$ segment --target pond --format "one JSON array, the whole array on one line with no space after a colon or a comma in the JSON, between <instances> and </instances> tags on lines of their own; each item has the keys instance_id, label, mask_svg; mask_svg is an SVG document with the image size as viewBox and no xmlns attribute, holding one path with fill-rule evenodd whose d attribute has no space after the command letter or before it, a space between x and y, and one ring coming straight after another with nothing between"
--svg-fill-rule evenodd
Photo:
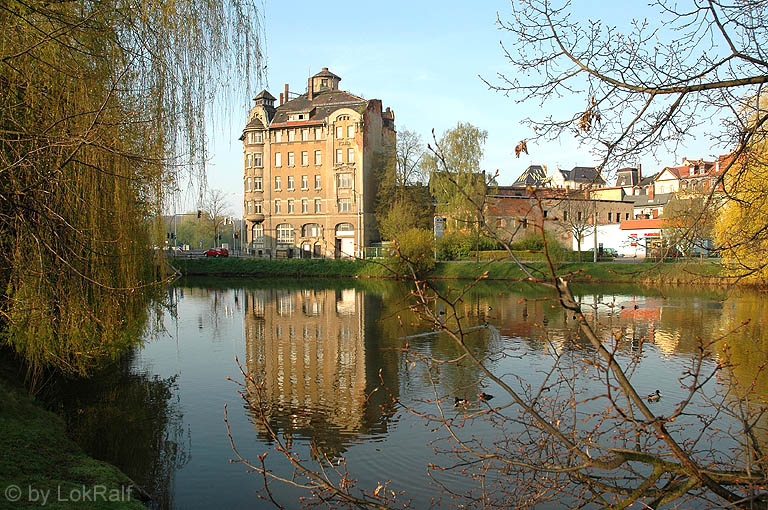
<instances>
[{"instance_id":1,"label":"pond","mask_svg":"<svg viewBox=\"0 0 768 510\"><path fill-rule=\"evenodd\" d=\"M326 458L341 469L344 465L359 486L371 492L380 485L397 492L397 500L421 509L460 503L447 493L469 494L476 483L460 472L427 468L454 464L445 432L419 415L437 413L434 401L437 395L449 420L484 408L477 394L495 394L494 404L504 405L510 400L468 360L427 368L422 359L454 359L461 354L454 341L419 322L408 306L409 286L388 282L309 280L279 282L250 279L185 279L169 289L168 306L157 312L162 329L151 334L117 365L87 381L73 381L61 388L59 399L72 436L93 456L114 463L154 495L156 508L272 508L264 497L262 476L235 462L224 419L226 404L231 437L241 455L258 464L258 456L270 452L265 460L273 472L291 478L292 469L275 447L269 432L305 457ZM713 342L703 364L706 371L721 362L717 354L724 343L731 345L732 372L746 382L755 378L765 360L767 311L763 296L746 292L728 295L694 289L653 290L601 285L579 287L574 290L599 333L614 343L620 359L640 359L632 375L633 385L644 395L660 388L663 396L653 411L667 413L684 395L680 380L703 342ZM586 345L575 332L574 321L545 290L522 284L485 282L467 292L458 305L473 350L492 371L523 392L544 381L553 354L570 344ZM238 360L243 370L259 379L267 424L259 421L238 392L244 390ZM271 483L272 496L287 508L299 508L306 493L287 484ZM491 420L471 419L461 429L466 436L492 438L499 431ZM758 376L755 387L768 396L768 385ZM444 291L456 295L458 283L442 285ZM470 404L454 409L455 398L466 398ZM590 395L579 394L588 407Z\"/></svg>"}]
</instances>

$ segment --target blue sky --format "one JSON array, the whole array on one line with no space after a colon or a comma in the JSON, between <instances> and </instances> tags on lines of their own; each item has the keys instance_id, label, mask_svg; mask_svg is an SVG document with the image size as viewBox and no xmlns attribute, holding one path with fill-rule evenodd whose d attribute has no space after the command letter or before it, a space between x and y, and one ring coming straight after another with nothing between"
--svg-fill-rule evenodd
<instances>
[{"instance_id":1,"label":"blue sky","mask_svg":"<svg viewBox=\"0 0 768 510\"><path fill-rule=\"evenodd\" d=\"M342 78L340 88L367 98L378 98L395 111L397 129L416 131L428 142L433 128L438 135L460 122L469 122L488 131L483 168L492 172L499 169L499 184L510 184L529 164L545 164L551 169L595 164L588 147L578 147L570 140L529 147L530 155L515 159L513 150L518 141L532 134L519 122L526 117L547 113L536 104L517 105L513 99L488 89L477 75L493 80L497 72L514 73L503 57L499 41L511 42L510 36L495 25L497 10L503 18L510 10L508 0L487 0L479 2L427 1L351 2L280 2L265 0L264 18L267 64L264 86L277 98L287 82L293 92L306 92L307 77L326 67ZM235 101L228 117L218 119L210 129L208 187L221 189L229 194L232 212L236 216L242 215L242 148L238 139L247 116L247 108L242 101ZM573 2L581 15L615 24L625 22L630 16L653 15L651 11L643 11L644 2L606 4L606 2ZM678 162L682 156L695 157L709 156L712 151L703 143L690 145L678 154L660 155L662 164L649 157L642 160L644 173ZM235 91L232 97L244 99L242 91ZM191 210L197 206L183 205Z\"/></svg>"}]
</instances>

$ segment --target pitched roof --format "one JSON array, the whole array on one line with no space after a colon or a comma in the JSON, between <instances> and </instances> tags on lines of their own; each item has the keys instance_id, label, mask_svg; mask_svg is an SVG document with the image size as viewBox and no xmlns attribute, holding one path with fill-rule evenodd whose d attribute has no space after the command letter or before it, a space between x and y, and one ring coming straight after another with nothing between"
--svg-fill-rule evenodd
<instances>
[{"instance_id":1,"label":"pitched roof","mask_svg":"<svg viewBox=\"0 0 768 510\"><path fill-rule=\"evenodd\" d=\"M674 193L659 193L655 195L653 201L650 201L647 194L632 196L636 200L632 200L635 207L642 207L648 205L665 205L674 195Z\"/></svg>"},{"instance_id":2,"label":"pitched roof","mask_svg":"<svg viewBox=\"0 0 768 510\"><path fill-rule=\"evenodd\" d=\"M517 179L511 186L532 186L536 187L541 186L547 181L547 177L545 169L539 165L530 165Z\"/></svg>"},{"instance_id":3,"label":"pitched roof","mask_svg":"<svg viewBox=\"0 0 768 510\"><path fill-rule=\"evenodd\" d=\"M368 102L364 99L344 91L336 90L328 90L313 94L313 99L309 101L308 94L303 94L285 103L277 108L271 124L288 123L289 114L299 112L310 112L309 122L319 121L325 118L336 110L345 107L359 107L364 105Z\"/></svg>"},{"instance_id":4,"label":"pitched roof","mask_svg":"<svg viewBox=\"0 0 768 510\"><path fill-rule=\"evenodd\" d=\"M263 99L270 100L274 101L276 98L271 95L266 89L264 89L252 99L254 100Z\"/></svg>"},{"instance_id":5,"label":"pitched roof","mask_svg":"<svg viewBox=\"0 0 768 510\"><path fill-rule=\"evenodd\" d=\"M340 80L341 80L341 78L333 73L329 71L327 67L324 67L320 72L312 76L315 77L323 77L334 78Z\"/></svg>"},{"instance_id":6,"label":"pitched roof","mask_svg":"<svg viewBox=\"0 0 768 510\"><path fill-rule=\"evenodd\" d=\"M569 172L571 181L578 182L589 182L597 184L601 184L605 182L600 175L598 171L595 167L588 167L576 166Z\"/></svg>"},{"instance_id":7,"label":"pitched roof","mask_svg":"<svg viewBox=\"0 0 768 510\"><path fill-rule=\"evenodd\" d=\"M617 175L616 186L633 186L637 184L638 177L639 173L637 168L623 168L618 170L617 171Z\"/></svg>"}]
</instances>

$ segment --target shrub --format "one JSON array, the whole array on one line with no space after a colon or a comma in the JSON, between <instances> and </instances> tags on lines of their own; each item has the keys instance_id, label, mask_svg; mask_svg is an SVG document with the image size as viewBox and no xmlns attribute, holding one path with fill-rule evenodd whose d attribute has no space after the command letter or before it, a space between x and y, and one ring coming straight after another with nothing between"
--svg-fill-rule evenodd
<instances>
[{"instance_id":1,"label":"shrub","mask_svg":"<svg viewBox=\"0 0 768 510\"><path fill-rule=\"evenodd\" d=\"M407 276L411 274L409 264L413 267L417 274L422 274L433 269L435 264L433 253L434 246L433 241L433 236L431 231L417 228L412 228L402 233L397 235L395 239L395 244L389 252L387 256L387 266L398 275Z\"/></svg>"}]
</instances>

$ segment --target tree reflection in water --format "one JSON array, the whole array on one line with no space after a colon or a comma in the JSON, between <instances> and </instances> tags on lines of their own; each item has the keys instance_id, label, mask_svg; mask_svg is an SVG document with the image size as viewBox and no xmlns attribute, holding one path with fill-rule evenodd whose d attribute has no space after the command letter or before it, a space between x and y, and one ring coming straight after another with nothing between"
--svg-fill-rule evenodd
<instances>
[{"instance_id":1,"label":"tree reflection in water","mask_svg":"<svg viewBox=\"0 0 768 510\"><path fill-rule=\"evenodd\" d=\"M116 465L152 496L151 508L173 509L173 484L175 472L187 462L190 454L190 437L184 429L175 376L164 379L138 368L135 349L131 349L113 365L105 367L88 379L71 379L55 381L46 397L59 403L70 435L90 456Z\"/></svg>"}]
</instances>

